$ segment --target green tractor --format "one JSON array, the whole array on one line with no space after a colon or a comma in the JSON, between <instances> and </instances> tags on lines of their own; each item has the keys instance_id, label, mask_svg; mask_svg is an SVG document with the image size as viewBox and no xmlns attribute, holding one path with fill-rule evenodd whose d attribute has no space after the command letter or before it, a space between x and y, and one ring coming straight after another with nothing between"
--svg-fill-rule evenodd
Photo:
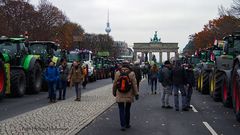
<instances>
[{"instance_id":1,"label":"green tractor","mask_svg":"<svg viewBox=\"0 0 240 135\"><path fill-rule=\"evenodd\" d=\"M212 90L211 94L214 100L217 101L222 101L223 105L227 107L229 107L233 106L234 112L236 113L236 117L239 122L240 122L240 74L240 33L235 33L231 35L224 38L225 43L223 53L220 57L216 59L216 66L215 71L213 75L212 81Z\"/></svg>"},{"instance_id":2,"label":"green tractor","mask_svg":"<svg viewBox=\"0 0 240 135\"><path fill-rule=\"evenodd\" d=\"M26 93L30 94L34 94L40 92L42 82L41 79L41 75L42 69L40 64L40 60L33 56L35 55L29 55L28 49L25 45L25 39L23 38L13 38L1 37L0 40L0 52L3 53L4 58L4 62L10 64L8 70L9 68L9 77L6 79L10 79L10 82L8 88L5 93L5 94L10 95L16 97L20 97L24 95Z\"/></svg>"},{"instance_id":3,"label":"green tractor","mask_svg":"<svg viewBox=\"0 0 240 135\"><path fill-rule=\"evenodd\" d=\"M217 46L213 46L213 47L207 49L200 52L200 58L202 62L198 64L197 65L198 69L197 86L197 90L203 94L209 94L210 90L210 84L213 72L214 72L214 68L216 59L217 58L221 55L222 51L222 49L221 48Z\"/></svg>"},{"instance_id":4,"label":"green tractor","mask_svg":"<svg viewBox=\"0 0 240 135\"><path fill-rule=\"evenodd\" d=\"M7 78L7 74L6 70L7 72L7 66L10 64L6 65L8 64L5 64L5 60L4 56L5 54L0 53L0 100L4 97L6 89L7 84L7 80L6 76Z\"/></svg>"}]
</instances>

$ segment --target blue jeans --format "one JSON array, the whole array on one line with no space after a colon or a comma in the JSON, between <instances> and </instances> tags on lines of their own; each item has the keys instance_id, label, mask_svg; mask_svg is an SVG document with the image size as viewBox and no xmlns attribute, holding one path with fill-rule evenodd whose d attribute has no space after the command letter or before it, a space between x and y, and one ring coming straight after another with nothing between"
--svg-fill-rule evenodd
<instances>
[{"instance_id":1,"label":"blue jeans","mask_svg":"<svg viewBox=\"0 0 240 135\"><path fill-rule=\"evenodd\" d=\"M59 93L59 99L65 99L66 91L67 85L67 81L65 80L60 80L60 84Z\"/></svg>"},{"instance_id":2,"label":"blue jeans","mask_svg":"<svg viewBox=\"0 0 240 135\"><path fill-rule=\"evenodd\" d=\"M151 81L151 90L153 93L153 88L155 85L155 93L157 89L157 78L152 78Z\"/></svg>"},{"instance_id":3,"label":"blue jeans","mask_svg":"<svg viewBox=\"0 0 240 135\"><path fill-rule=\"evenodd\" d=\"M121 127L125 127L130 125L130 113L131 103L118 102L120 103L118 103L120 118L120 123Z\"/></svg>"},{"instance_id":4,"label":"blue jeans","mask_svg":"<svg viewBox=\"0 0 240 135\"><path fill-rule=\"evenodd\" d=\"M182 107L183 109L187 107L186 92L184 88L184 85L173 85L174 97L175 109L179 109L179 92L178 94L179 90L180 90L182 97Z\"/></svg>"},{"instance_id":5,"label":"blue jeans","mask_svg":"<svg viewBox=\"0 0 240 135\"><path fill-rule=\"evenodd\" d=\"M75 82L74 85L75 86L76 98L81 98L81 85L79 88L79 84L81 83Z\"/></svg>"},{"instance_id":6,"label":"blue jeans","mask_svg":"<svg viewBox=\"0 0 240 135\"><path fill-rule=\"evenodd\" d=\"M190 106L191 97L192 97L193 90L192 86L189 86L186 92L187 104L187 106Z\"/></svg>"},{"instance_id":7,"label":"blue jeans","mask_svg":"<svg viewBox=\"0 0 240 135\"><path fill-rule=\"evenodd\" d=\"M56 100L56 95L55 82L53 81L49 81L48 84L48 90L49 88L48 92L49 90L49 95L50 101L52 101Z\"/></svg>"}]
</instances>

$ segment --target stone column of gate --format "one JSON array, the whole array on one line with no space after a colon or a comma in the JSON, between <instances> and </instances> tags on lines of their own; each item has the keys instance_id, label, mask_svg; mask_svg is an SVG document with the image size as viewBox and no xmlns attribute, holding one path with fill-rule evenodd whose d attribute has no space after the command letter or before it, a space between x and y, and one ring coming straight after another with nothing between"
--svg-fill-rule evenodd
<instances>
[{"instance_id":1,"label":"stone column of gate","mask_svg":"<svg viewBox=\"0 0 240 135\"><path fill-rule=\"evenodd\" d=\"M145 57L144 56L144 52L141 52L141 61L140 59L141 63L143 59L144 62Z\"/></svg>"},{"instance_id":2,"label":"stone column of gate","mask_svg":"<svg viewBox=\"0 0 240 135\"><path fill-rule=\"evenodd\" d=\"M159 63L162 63L162 52L159 52Z\"/></svg>"},{"instance_id":3,"label":"stone column of gate","mask_svg":"<svg viewBox=\"0 0 240 135\"><path fill-rule=\"evenodd\" d=\"M152 52L149 52L149 61L152 61Z\"/></svg>"},{"instance_id":4,"label":"stone column of gate","mask_svg":"<svg viewBox=\"0 0 240 135\"><path fill-rule=\"evenodd\" d=\"M178 58L179 56L179 55L177 51L175 51L175 57Z\"/></svg>"},{"instance_id":5,"label":"stone column of gate","mask_svg":"<svg viewBox=\"0 0 240 135\"><path fill-rule=\"evenodd\" d=\"M170 52L167 52L167 60L170 60Z\"/></svg>"}]
</instances>

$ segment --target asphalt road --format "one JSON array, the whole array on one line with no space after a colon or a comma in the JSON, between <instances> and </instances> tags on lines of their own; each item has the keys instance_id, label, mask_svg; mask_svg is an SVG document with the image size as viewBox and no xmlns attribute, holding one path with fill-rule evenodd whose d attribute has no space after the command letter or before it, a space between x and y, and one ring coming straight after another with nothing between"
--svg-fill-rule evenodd
<instances>
[{"instance_id":1,"label":"asphalt road","mask_svg":"<svg viewBox=\"0 0 240 135\"><path fill-rule=\"evenodd\" d=\"M196 91L194 91L192 102L194 109L188 112L181 111L177 112L173 109L162 109L160 97L161 97L161 93L154 95L149 94L150 87L148 86L147 81L142 81L140 89L141 93L140 100L136 101L132 106L131 115L131 122L132 128L125 131L120 131L119 117L117 105L115 104L96 119L90 124L78 133L80 135L120 135L124 134L135 135L212 135L240 135L240 123L236 121L232 109L227 108L223 107L222 103L218 102L214 102L209 95L202 95ZM171 101L173 106L173 97L169 100Z\"/></svg>"},{"instance_id":2,"label":"asphalt road","mask_svg":"<svg viewBox=\"0 0 240 135\"><path fill-rule=\"evenodd\" d=\"M49 105L47 97L48 97L48 92L40 92L39 94L33 95L25 95L24 97L18 98L7 98L7 97L0 101L0 121L5 119L10 118L23 113L39 108L44 106ZM103 79L101 80L97 80L96 82L88 83L86 89L82 89L82 91L83 93L89 91L106 85L112 83L111 80L112 79ZM66 98L69 98L75 96L75 93L74 88L70 89L71 88L68 88L66 94ZM58 98L58 93L57 96Z\"/></svg>"}]
</instances>

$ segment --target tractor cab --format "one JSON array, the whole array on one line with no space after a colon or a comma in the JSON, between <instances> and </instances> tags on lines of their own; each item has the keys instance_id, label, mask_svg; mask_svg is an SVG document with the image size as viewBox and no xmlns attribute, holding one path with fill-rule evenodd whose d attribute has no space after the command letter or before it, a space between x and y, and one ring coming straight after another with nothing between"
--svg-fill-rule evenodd
<instances>
[{"instance_id":1,"label":"tractor cab","mask_svg":"<svg viewBox=\"0 0 240 135\"><path fill-rule=\"evenodd\" d=\"M11 58L11 61L9 61L11 65L17 66L21 65L22 61L21 61L22 59L21 58L28 54L28 50L26 46L25 45L25 39L23 38L13 38L1 37L0 40L0 52L4 54L3 55L5 59L6 60L10 60Z\"/></svg>"},{"instance_id":2,"label":"tractor cab","mask_svg":"<svg viewBox=\"0 0 240 135\"><path fill-rule=\"evenodd\" d=\"M236 33L236 34L231 35L224 38L225 43L224 48L224 54L226 55L230 55L234 57L235 57L240 54L240 33Z\"/></svg>"},{"instance_id":3,"label":"tractor cab","mask_svg":"<svg viewBox=\"0 0 240 135\"><path fill-rule=\"evenodd\" d=\"M56 53L59 47L59 45L54 42L50 41L32 41L28 42L28 44L29 52L34 55L36 56L34 57L40 57L40 58L44 63L45 66L47 66L49 62L50 61L54 61L56 64L58 61L58 60L56 56Z\"/></svg>"}]
</instances>

